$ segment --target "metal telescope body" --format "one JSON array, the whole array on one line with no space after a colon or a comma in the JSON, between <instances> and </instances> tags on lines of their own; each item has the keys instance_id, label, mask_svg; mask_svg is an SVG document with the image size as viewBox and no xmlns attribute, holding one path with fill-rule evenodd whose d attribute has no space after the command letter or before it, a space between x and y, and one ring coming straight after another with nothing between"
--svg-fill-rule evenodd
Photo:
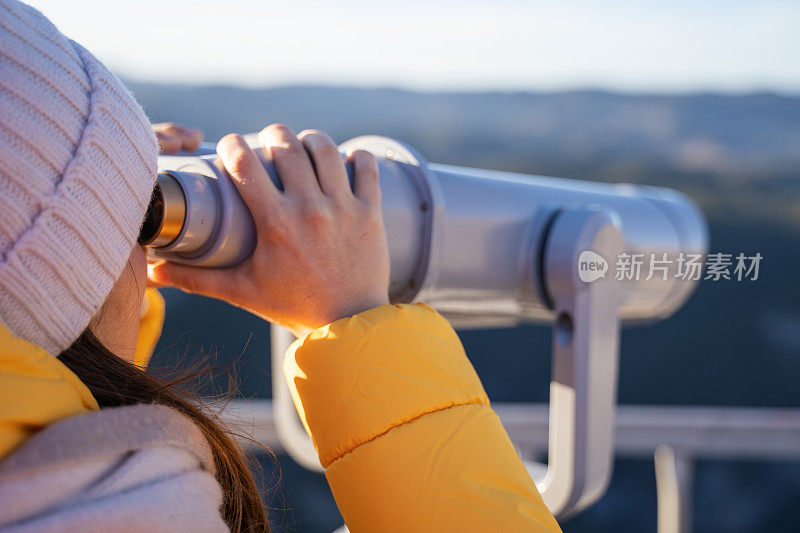
<instances>
[{"instance_id":1,"label":"metal telescope body","mask_svg":"<svg viewBox=\"0 0 800 533\"><path fill-rule=\"evenodd\" d=\"M340 150L363 149L378 156L383 210L391 257L390 295L393 302L425 301L444 314L457 327L501 327L526 322L553 323L553 339L548 464L543 478L536 479L543 468L528 464L546 504L554 514L564 517L596 501L607 488L612 467L620 325L654 321L672 315L689 298L697 281L676 276L678 254L705 255L707 244L705 220L691 199L673 190L637 185L618 185L525 175L427 163L416 151L399 141L379 136L361 136L341 144ZM159 158L160 181L179 185L184 199L182 224L150 250L151 255L173 261L211 267L227 266L244 260L251 253L255 240L252 219L229 177L214 164L214 145L206 145L197 154L163 155ZM274 373L273 390L277 429L287 450L298 462L310 468L321 470L313 445L298 420L279 371ZM621 254L639 254L645 259L637 279L616 280L614 269ZM272 327L272 368L282 368L283 353L293 339L288 331ZM579 260L586 250L601 256L592 267L606 267L593 281L581 281ZM668 265L656 273L648 271L650 256ZM266 164L275 184L281 185L274 168Z\"/></svg>"}]
</instances>

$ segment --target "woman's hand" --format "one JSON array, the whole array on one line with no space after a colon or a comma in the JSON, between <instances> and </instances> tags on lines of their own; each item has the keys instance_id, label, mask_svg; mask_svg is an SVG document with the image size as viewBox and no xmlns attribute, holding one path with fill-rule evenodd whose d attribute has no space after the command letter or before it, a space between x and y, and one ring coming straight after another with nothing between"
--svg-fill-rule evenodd
<instances>
[{"instance_id":1,"label":"woman's hand","mask_svg":"<svg viewBox=\"0 0 800 533\"><path fill-rule=\"evenodd\" d=\"M151 124L154 130L158 141L160 151L164 153L173 153L181 150L194 151L198 149L203 139L203 134L200 130L183 126L170 122L162 123Z\"/></svg>"},{"instance_id":2,"label":"woman's hand","mask_svg":"<svg viewBox=\"0 0 800 533\"><path fill-rule=\"evenodd\" d=\"M261 156L273 159L284 186L284 193L275 187L255 152L236 133L224 137L217 146L218 155L253 215L257 231L257 243L253 256L240 265L225 269L204 269L163 262L150 267L149 277L155 284L175 286L184 290L225 300L273 322L287 327L298 337L315 328L388 302L389 252L382 218L378 168L374 156L362 150L348 155L355 168L355 193L351 190L344 162L332 139L321 131L307 130L296 136L290 128L276 124L263 129L258 136L264 152Z\"/></svg>"}]
</instances>

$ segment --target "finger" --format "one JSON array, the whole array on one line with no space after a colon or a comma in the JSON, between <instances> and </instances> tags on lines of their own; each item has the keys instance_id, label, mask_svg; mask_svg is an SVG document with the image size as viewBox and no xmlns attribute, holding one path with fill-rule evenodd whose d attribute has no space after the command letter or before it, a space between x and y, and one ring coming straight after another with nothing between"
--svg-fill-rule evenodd
<instances>
[{"instance_id":1,"label":"finger","mask_svg":"<svg viewBox=\"0 0 800 533\"><path fill-rule=\"evenodd\" d=\"M218 298L230 297L230 289L235 286L231 279L231 272L227 269L210 269L181 265L164 261L159 263L148 265L148 281L158 287L174 287L187 292Z\"/></svg>"},{"instance_id":2,"label":"finger","mask_svg":"<svg viewBox=\"0 0 800 533\"><path fill-rule=\"evenodd\" d=\"M324 193L335 198L343 198L350 193L350 186L344 162L340 153L333 140L325 133L318 130L306 130L297 135L310 155L315 167L318 180Z\"/></svg>"},{"instance_id":3,"label":"finger","mask_svg":"<svg viewBox=\"0 0 800 533\"><path fill-rule=\"evenodd\" d=\"M203 139L203 132L198 129L186 127L172 122L161 123L153 124L153 129L155 130L157 137L163 136L171 139L178 138L178 143L171 145L169 151L173 152L183 149L189 151L196 151ZM162 151L166 151L162 147Z\"/></svg>"},{"instance_id":4,"label":"finger","mask_svg":"<svg viewBox=\"0 0 800 533\"><path fill-rule=\"evenodd\" d=\"M217 145L217 152L223 165L231 177L238 191L247 206L256 219L259 219L255 215L268 209L275 209L280 203L280 193L273 183L258 157L239 134L229 134L222 138Z\"/></svg>"},{"instance_id":5,"label":"finger","mask_svg":"<svg viewBox=\"0 0 800 533\"><path fill-rule=\"evenodd\" d=\"M163 260L152 260L148 258L147 266L147 270L146 287L149 288L153 287L156 288L164 287L168 287L169 285L162 284L155 281L155 278L151 277L150 273L155 269L157 265L166 262Z\"/></svg>"},{"instance_id":6,"label":"finger","mask_svg":"<svg viewBox=\"0 0 800 533\"><path fill-rule=\"evenodd\" d=\"M183 149L189 151L196 151L200 146L200 144L203 140L203 133L201 130L185 128L182 132L181 136L183 143Z\"/></svg>"},{"instance_id":7,"label":"finger","mask_svg":"<svg viewBox=\"0 0 800 533\"><path fill-rule=\"evenodd\" d=\"M259 134L259 139L274 162L279 176L286 192L307 196L313 196L321 193L321 189L307 152L304 146L294 133L289 127L279 124L273 124L263 129Z\"/></svg>"},{"instance_id":8,"label":"finger","mask_svg":"<svg viewBox=\"0 0 800 533\"><path fill-rule=\"evenodd\" d=\"M173 153L182 149L183 141L179 137L165 133L160 132L156 132L159 147L159 151L163 153Z\"/></svg>"},{"instance_id":9,"label":"finger","mask_svg":"<svg viewBox=\"0 0 800 533\"><path fill-rule=\"evenodd\" d=\"M348 160L353 164L355 179L355 193L357 197L369 205L379 207L381 203L381 190L379 180L379 173L377 160L374 155L363 150L356 150L348 155Z\"/></svg>"}]
</instances>

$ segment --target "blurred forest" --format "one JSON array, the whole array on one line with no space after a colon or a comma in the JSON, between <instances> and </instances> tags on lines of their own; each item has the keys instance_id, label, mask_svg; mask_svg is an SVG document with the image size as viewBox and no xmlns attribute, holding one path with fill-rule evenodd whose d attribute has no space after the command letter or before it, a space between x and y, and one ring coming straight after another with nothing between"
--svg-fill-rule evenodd
<instances>
[{"instance_id":1,"label":"blurred forest","mask_svg":"<svg viewBox=\"0 0 800 533\"><path fill-rule=\"evenodd\" d=\"M232 131L251 133L272 122L285 122L297 131L307 128L326 129L338 142L366 133L394 136L413 145L430 161L589 180L651 184L679 189L696 200L709 219L712 252L762 254L759 280L705 282L676 316L652 326L625 330L622 337L619 402L629 404L716 405L800 407L800 264L800 98L763 93L738 96L707 94L673 95L637 95L587 91L555 93L421 93L398 90L300 86L268 89L128 83L153 121L175 121L203 129L209 141ZM697 532L795 531L800 518L800 464L707 461L697 464L694 525ZM268 329L259 319L219 302L167 290L168 316L155 365L169 365L182 358L192 361L202 352L235 373L240 392L248 397L269 396ZM547 401L549 374L549 329L541 326L523 326L512 329L458 332L493 401ZM655 485L652 461L618 461L611 489L597 505L563 525L566 532L599 531L656 531ZM341 520L322 477L304 471L281 455L279 468L267 457L264 462L275 531L333 531Z\"/></svg>"}]
</instances>

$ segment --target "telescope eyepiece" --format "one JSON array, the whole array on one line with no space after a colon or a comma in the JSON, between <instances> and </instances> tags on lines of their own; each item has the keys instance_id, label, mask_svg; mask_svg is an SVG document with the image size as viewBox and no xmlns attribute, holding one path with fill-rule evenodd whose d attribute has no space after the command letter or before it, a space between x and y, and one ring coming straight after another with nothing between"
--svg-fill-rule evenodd
<instances>
[{"instance_id":1,"label":"telescope eyepiece","mask_svg":"<svg viewBox=\"0 0 800 533\"><path fill-rule=\"evenodd\" d=\"M166 246L174 241L181 234L186 218L186 199L180 185L176 179L167 172L158 174L156 183L153 192L138 239L139 244L155 248Z\"/></svg>"}]
</instances>

